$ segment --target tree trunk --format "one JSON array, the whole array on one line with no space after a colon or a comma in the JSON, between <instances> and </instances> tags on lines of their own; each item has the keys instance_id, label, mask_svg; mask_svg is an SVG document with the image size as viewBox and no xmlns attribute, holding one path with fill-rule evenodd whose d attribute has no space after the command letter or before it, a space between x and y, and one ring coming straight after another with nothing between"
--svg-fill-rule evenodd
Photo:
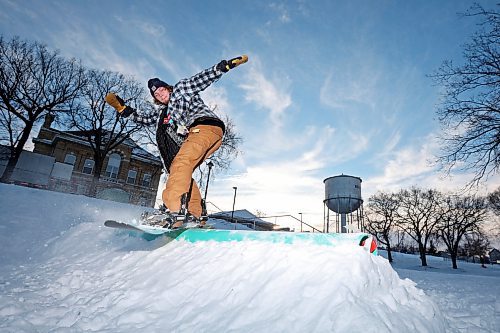
<instances>
[{"instance_id":1,"label":"tree trunk","mask_svg":"<svg viewBox=\"0 0 500 333\"><path fill-rule=\"evenodd\" d=\"M457 263L457 258L456 254L451 254L452 266L453 269L457 269L458 268Z\"/></svg>"},{"instance_id":2,"label":"tree trunk","mask_svg":"<svg viewBox=\"0 0 500 333\"><path fill-rule=\"evenodd\" d=\"M419 250L422 266L427 266L427 263L425 250L424 246L420 243L419 244Z\"/></svg>"},{"instance_id":3,"label":"tree trunk","mask_svg":"<svg viewBox=\"0 0 500 333\"><path fill-rule=\"evenodd\" d=\"M10 157L8 163L4 172L1 178L0 177L0 182L5 183L9 183L20 156L23 151L25 145L28 140L30 134L33 126L33 124L29 122L26 125L22 135L17 145L14 149L13 153Z\"/></svg>"},{"instance_id":4,"label":"tree trunk","mask_svg":"<svg viewBox=\"0 0 500 333\"><path fill-rule=\"evenodd\" d=\"M16 165L19 158L19 156L12 155L9 159L3 174L1 178L0 177L0 182L5 183L9 183L14 170Z\"/></svg>"},{"instance_id":5,"label":"tree trunk","mask_svg":"<svg viewBox=\"0 0 500 333\"><path fill-rule=\"evenodd\" d=\"M385 243L386 241L387 247L388 260L391 264L393 262L391 246L390 247L390 242L389 237L384 237L385 239Z\"/></svg>"},{"instance_id":6,"label":"tree trunk","mask_svg":"<svg viewBox=\"0 0 500 333\"><path fill-rule=\"evenodd\" d=\"M90 185L89 194L90 197L96 197L97 193L97 186L99 182L101 176L102 168L102 163L101 159L94 156L95 160L95 167L93 176L92 181Z\"/></svg>"},{"instance_id":7,"label":"tree trunk","mask_svg":"<svg viewBox=\"0 0 500 333\"><path fill-rule=\"evenodd\" d=\"M90 184L90 187L88 193L89 196L95 198L97 194L97 185L99 181L99 177L98 177L94 175Z\"/></svg>"},{"instance_id":8,"label":"tree trunk","mask_svg":"<svg viewBox=\"0 0 500 333\"><path fill-rule=\"evenodd\" d=\"M450 253L450 255L452 262L452 267L453 269L457 269L458 268L457 264L458 250L459 239L454 246L447 249Z\"/></svg>"}]
</instances>

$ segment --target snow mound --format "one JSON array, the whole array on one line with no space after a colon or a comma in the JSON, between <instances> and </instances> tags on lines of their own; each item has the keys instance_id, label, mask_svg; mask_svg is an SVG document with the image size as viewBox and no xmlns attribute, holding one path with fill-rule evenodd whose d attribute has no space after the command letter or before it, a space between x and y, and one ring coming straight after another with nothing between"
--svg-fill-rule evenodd
<instances>
[{"instance_id":1,"label":"snow mound","mask_svg":"<svg viewBox=\"0 0 500 333\"><path fill-rule=\"evenodd\" d=\"M0 265L0 332L84 332L88 331L111 332L433 332L445 332L449 326L436 305L409 279L401 280L386 259L369 254L359 247L346 246L330 247L307 244L294 245L251 242L218 243L214 242L192 243L161 238L149 242L125 232L102 227L101 213L93 221L87 210L107 211L98 205L117 205L76 196L85 209L78 211L68 195L65 203L77 215L85 211L85 221L75 224L75 219L64 227L64 222L53 223L63 230L41 233L44 238L32 243L39 256L21 265ZM28 249L31 240L27 239L25 244ZM7 224L13 219L4 216ZM50 192L44 200L50 201ZM47 214L56 220L55 214Z\"/></svg>"}]
</instances>

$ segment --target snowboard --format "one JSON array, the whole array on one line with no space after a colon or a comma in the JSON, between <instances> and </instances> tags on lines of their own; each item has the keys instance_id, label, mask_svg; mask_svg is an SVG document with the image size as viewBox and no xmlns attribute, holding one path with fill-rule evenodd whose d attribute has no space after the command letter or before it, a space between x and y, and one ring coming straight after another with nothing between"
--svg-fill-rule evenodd
<instances>
[{"instance_id":1,"label":"snowboard","mask_svg":"<svg viewBox=\"0 0 500 333\"><path fill-rule=\"evenodd\" d=\"M107 220L104 224L109 227L128 230L139 235L147 240L151 240L163 235L176 240L190 242L192 243L210 241L217 242L230 242L257 241L270 243L297 244L303 242L332 247L343 245L347 245L360 246L370 253L377 255L377 245L375 239L372 235L365 233L299 233L293 232L271 231L235 230L229 230L202 228L196 227L191 228L167 229L159 227L144 225L129 224L111 220Z\"/></svg>"},{"instance_id":2,"label":"snowboard","mask_svg":"<svg viewBox=\"0 0 500 333\"><path fill-rule=\"evenodd\" d=\"M144 224L133 224L111 220L107 220L103 223L106 227L129 230L143 233L151 235L177 235L188 229L195 228L201 228L196 224L191 224L193 225L188 224L184 227L175 229L164 228L159 226L155 226Z\"/></svg>"}]
</instances>

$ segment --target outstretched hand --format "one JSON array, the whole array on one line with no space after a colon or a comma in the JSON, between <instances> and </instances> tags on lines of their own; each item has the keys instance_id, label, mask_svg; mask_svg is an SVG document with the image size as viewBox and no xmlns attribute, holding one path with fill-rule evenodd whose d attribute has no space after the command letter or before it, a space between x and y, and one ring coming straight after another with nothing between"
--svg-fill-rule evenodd
<instances>
[{"instance_id":1,"label":"outstretched hand","mask_svg":"<svg viewBox=\"0 0 500 333\"><path fill-rule=\"evenodd\" d=\"M223 72L228 72L229 70L234 68L248 61L248 56L244 55L241 56L237 57L236 57L229 60L223 60L217 65L217 69Z\"/></svg>"},{"instance_id":2,"label":"outstretched hand","mask_svg":"<svg viewBox=\"0 0 500 333\"><path fill-rule=\"evenodd\" d=\"M117 111L119 115L126 118L127 117L135 111L129 106L125 105L125 103L122 98L121 98L117 95L113 93L108 93L105 98L105 101Z\"/></svg>"}]
</instances>

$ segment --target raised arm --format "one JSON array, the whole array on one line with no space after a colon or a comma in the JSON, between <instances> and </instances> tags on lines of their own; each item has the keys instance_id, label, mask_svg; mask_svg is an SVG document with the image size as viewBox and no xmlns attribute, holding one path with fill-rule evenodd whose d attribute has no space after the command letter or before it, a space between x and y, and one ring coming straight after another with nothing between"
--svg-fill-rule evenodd
<instances>
[{"instance_id":1,"label":"raised arm","mask_svg":"<svg viewBox=\"0 0 500 333\"><path fill-rule=\"evenodd\" d=\"M222 76L223 72L217 69L215 64L214 66L204 70L197 74L189 78L181 80L175 85L174 90L178 90L182 95L186 95L191 96L197 94L202 91L215 82Z\"/></svg>"},{"instance_id":2,"label":"raised arm","mask_svg":"<svg viewBox=\"0 0 500 333\"><path fill-rule=\"evenodd\" d=\"M223 60L216 65L204 70L190 78L182 80L177 84L175 88L179 89L183 94L191 96L200 92L204 90L213 83L217 81L222 75L222 74L239 65L248 61L248 57L245 55L228 60Z\"/></svg>"},{"instance_id":3,"label":"raised arm","mask_svg":"<svg viewBox=\"0 0 500 333\"><path fill-rule=\"evenodd\" d=\"M137 123L149 126L150 125L156 124L157 119L158 115L156 112L151 112L143 114L139 114L135 109L131 107L126 105L122 98L117 95L113 93L108 93L105 98L105 101L117 111L120 116L126 118L131 116L133 121Z\"/></svg>"}]
</instances>

